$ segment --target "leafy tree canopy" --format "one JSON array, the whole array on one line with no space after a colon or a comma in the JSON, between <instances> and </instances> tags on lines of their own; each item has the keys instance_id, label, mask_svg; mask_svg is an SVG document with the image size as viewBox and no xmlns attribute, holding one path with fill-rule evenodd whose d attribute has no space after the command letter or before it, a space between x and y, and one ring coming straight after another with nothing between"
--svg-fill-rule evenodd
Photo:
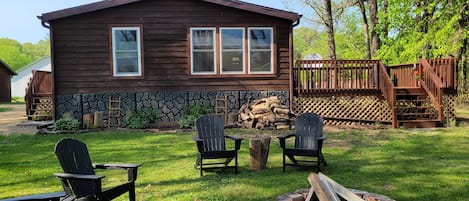
<instances>
[{"instance_id":1,"label":"leafy tree canopy","mask_svg":"<svg viewBox=\"0 0 469 201\"><path fill-rule=\"evenodd\" d=\"M22 44L15 40L7 38L0 38L0 59L11 67L15 71L27 65L32 62L41 58L45 56L50 56L50 42L48 38L41 40L35 44L31 43L26 43Z\"/></svg>"}]
</instances>

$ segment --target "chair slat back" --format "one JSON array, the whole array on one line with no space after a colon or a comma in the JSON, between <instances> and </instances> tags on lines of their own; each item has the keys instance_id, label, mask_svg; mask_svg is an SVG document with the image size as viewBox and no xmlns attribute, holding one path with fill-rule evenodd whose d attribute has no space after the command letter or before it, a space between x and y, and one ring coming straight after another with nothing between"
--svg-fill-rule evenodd
<instances>
[{"instance_id":1,"label":"chair slat back","mask_svg":"<svg viewBox=\"0 0 469 201\"><path fill-rule=\"evenodd\" d=\"M224 123L223 119L216 115L204 115L197 120L196 124L199 136L199 138L203 139L204 147L204 152L219 151L225 151L224 127Z\"/></svg>"},{"instance_id":2,"label":"chair slat back","mask_svg":"<svg viewBox=\"0 0 469 201\"><path fill-rule=\"evenodd\" d=\"M55 153L63 169L64 173L76 174L89 175L93 175L95 174L89 154L87 148L85 144L77 140L73 139L63 139L56 144L55 149ZM76 197L80 197L88 195L94 193L96 188L93 182L83 181L73 181L75 182L70 182L70 186L64 186L66 193L68 188L72 188L70 190L74 193Z\"/></svg>"},{"instance_id":3,"label":"chair slat back","mask_svg":"<svg viewBox=\"0 0 469 201\"><path fill-rule=\"evenodd\" d=\"M296 130L295 137L295 148L299 149L303 149L316 150L318 149L317 139L322 136L323 122L323 118L317 114L311 113L305 113L300 115L296 118L295 129Z\"/></svg>"}]
</instances>

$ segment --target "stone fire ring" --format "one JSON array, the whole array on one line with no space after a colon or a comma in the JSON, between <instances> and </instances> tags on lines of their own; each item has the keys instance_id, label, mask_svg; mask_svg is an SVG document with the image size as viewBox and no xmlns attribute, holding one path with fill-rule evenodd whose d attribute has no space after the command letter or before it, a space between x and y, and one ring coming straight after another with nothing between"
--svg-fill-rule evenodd
<instances>
[{"instance_id":1,"label":"stone fire ring","mask_svg":"<svg viewBox=\"0 0 469 201\"><path fill-rule=\"evenodd\" d=\"M282 195L276 198L276 201L305 201L309 191L309 189L300 189L302 190L298 190L295 192ZM365 201L396 201L386 196L367 192L353 189L349 189L350 191L354 193L360 197Z\"/></svg>"}]
</instances>

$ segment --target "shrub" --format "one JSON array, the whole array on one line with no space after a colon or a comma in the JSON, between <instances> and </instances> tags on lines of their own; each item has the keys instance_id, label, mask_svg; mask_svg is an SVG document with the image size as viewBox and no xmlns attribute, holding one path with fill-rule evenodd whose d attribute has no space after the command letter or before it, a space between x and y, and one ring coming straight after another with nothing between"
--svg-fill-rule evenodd
<instances>
[{"instance_id":1,"label":"shrub","mask_svg":"<svg viewBox=\"0 0 469 201\"><path fill-rule=\"evenodd\" d=\"M61 118L54 123L53 128L55 130L73 130L71 131L79 130L80 126L80 124L78 120L73 118Z\"/></svg>"},{"instance_id":2,"label":"shrub","mask_svg":"<svg viewBox=\"0 0 469 201\"><path fill-rule=\"evenodd\" d=\"M126 127L134 129L141 129L148 128L150 123L154 123L156 120L157 116L157 112L152 110L145 110L143 111L138 111L134 113L131 112L127 114L122 123L123 127Z\"/></svg>"},{"instance_id":3,"label":"shrub","mask_svg":"<svg viewBox=\"0 0 469 201\"><path fill-rule=\"evenodd\" d=\"M195 104L196 105L191 105L189 109L184 116L181 117L178 121L180 128L192 128L195 124L196 120L201 116L210 112L210 108L208 106Z\"/></svg>"}]
</instances>

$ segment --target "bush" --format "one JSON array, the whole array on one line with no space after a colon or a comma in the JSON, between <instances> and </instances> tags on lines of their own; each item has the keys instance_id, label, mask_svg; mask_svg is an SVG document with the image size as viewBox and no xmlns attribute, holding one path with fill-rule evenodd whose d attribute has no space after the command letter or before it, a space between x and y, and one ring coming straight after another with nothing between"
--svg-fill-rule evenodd
<instances>
[{"instance_id":1,"label":"bush","mask_svg":"<svg viewBox=\"0 0 469 201\"><path fill-rule=\"evenodd\" d=\"M144 111L138 111L135 113L128 113L124 119L122 123L123 127L126 127L134 129L141 129L148 128L150 123L154 123L156 120L157 116L157 112L152 110L146 110Z\"/></svg>"},{"instance_id":2,"label":"bush","mask_svg":"<svg viewBox=\"0 0 469 201\"><path fill-rule=\"evenodd\" d=\"M53 128L55 130L68 130L72 131L79 130L80 128L80 124L78 120L73 118L61 118L54 123Z\"/></svg>"},{"instance_id":3,"label":"bush","mask_svg":"<svg viewBox=\"0 0 469 201\"><path fill-rule=\"evenodd\" d=\"M195 104L196 105L191 105L189 109L184 116L181 117L178 121L180 128L192 128L195 124L196 120L201 116L210 112L210 108L208 106Z\"/></svg>"}]
</instances>

